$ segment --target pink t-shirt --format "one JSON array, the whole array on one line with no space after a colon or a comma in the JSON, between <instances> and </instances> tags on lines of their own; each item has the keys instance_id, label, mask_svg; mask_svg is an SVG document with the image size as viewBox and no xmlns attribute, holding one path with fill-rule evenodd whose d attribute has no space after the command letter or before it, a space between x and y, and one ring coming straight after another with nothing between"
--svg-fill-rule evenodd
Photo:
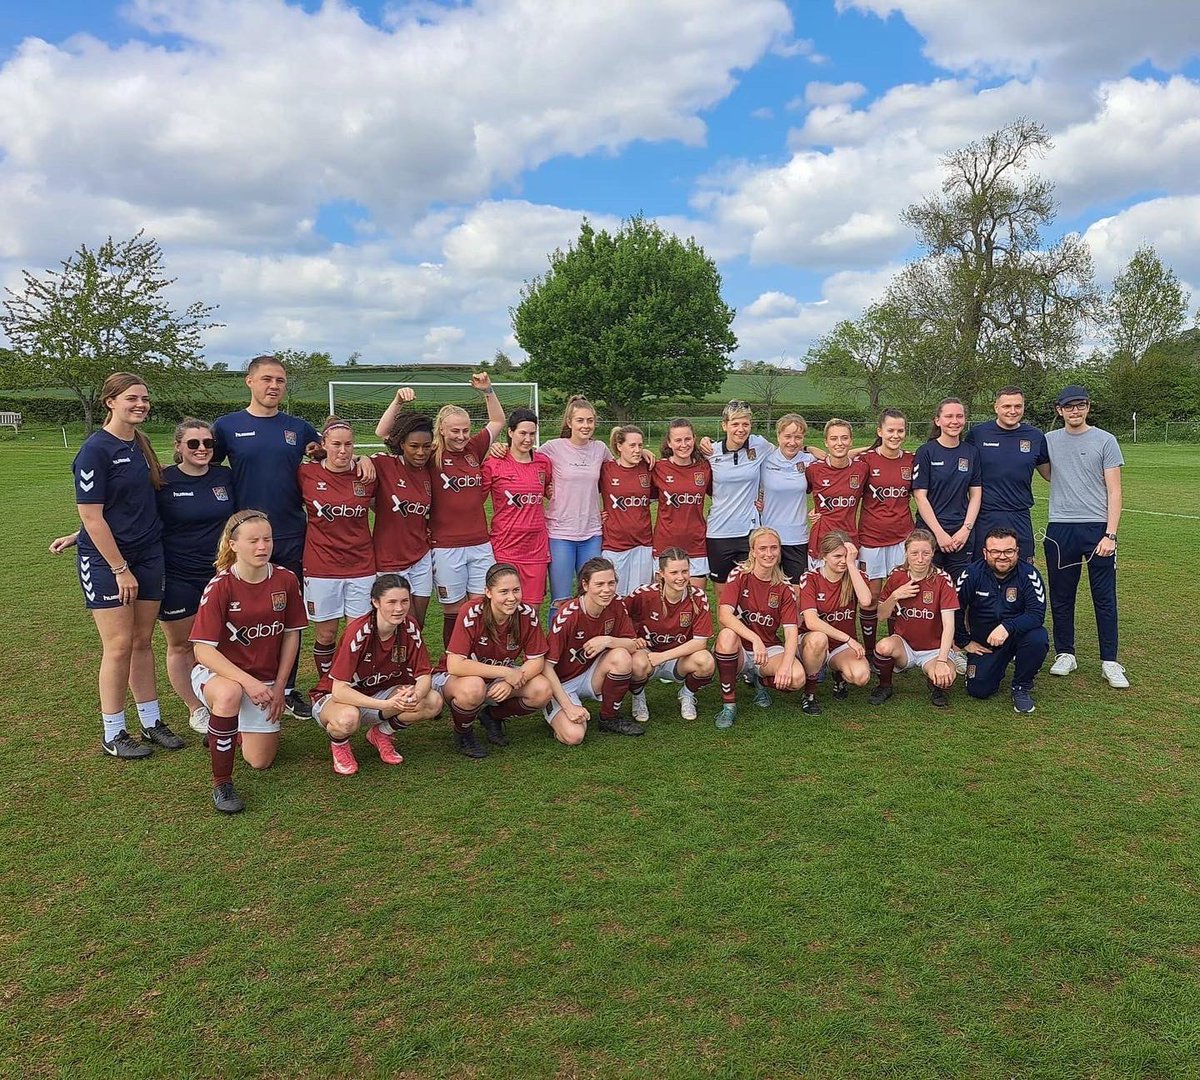
<instances>
[{"instance_id":1,"label":"pink t-shirt","mask_svg":"<svg viewBox=\"0 0 1200 1080\"><path fill-rule=\"evenodd\" d=\"M552 539L576 541L586 540L601 534L598 489L601 463L613 459L608 447L598 440L592 440L580 447L572 444L569 439L556 438L538 447L539 452L551 461L553 468L553 493L544 510L549 534Z\"/></svg>"}]
</instances>

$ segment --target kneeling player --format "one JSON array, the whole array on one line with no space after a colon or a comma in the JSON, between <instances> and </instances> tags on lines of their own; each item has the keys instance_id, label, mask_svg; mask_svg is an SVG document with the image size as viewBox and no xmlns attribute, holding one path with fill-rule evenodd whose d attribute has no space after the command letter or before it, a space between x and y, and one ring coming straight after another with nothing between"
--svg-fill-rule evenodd
<instances>
[{"instance_id":1,"label":"kneeling player","mask_svg":"<svg viewBox=\"0 0 1200 1080\"><path fill-rule=\"evenodd\" d=\"M479 716L490 744L508 746L503 721L547 707L552 697L551 685L543 673L548 645L535 608L522 602L522 586L519 568L511 563L495 563L485 575L484 598L461 608L437 679L450 706L458 750L469 758L482 758L488 753L474 735L474 718Z\"/></svg>"},{"instance_id":2,"label":"kneeling player","mask_svg":"<svg viewBox=\"0 0 1200 1080\"><path fill-rule=\"evenodd\" d=\"M634 719L642 724L649 720L649 711L644 688L653 676L681 684L678 693L681 717L691 720L697 717L695 694L714 679L715 663L706 647L713 630L710 610L705 593L690 584L690 558L682 548L668 548L658 559L660 582L640 587L624 600L638 637L647 643L647 649L633 653L632 685Z\"/></svg>"},{"instance_id":3,"label":"kneeling player","mask_svg":"<svg viewBox=\"0 0 1200 1080\"><path fill-rule=\"evenodd\" d=\"M431 688L432 668L420 629L411 618L412 594L407 578L391 573L378 576L370 591L371 611L349 622L328 671L322 675L312 693L314 718L329 735L334 771L340 775L353 775L359 767L348 739L363 726L367 726L366 741L376 748L383 763L396 766L404 761L392 742L395 731L436 716L442 708L442 696Z\"/></svg>"},{"instance_id":4,"label":"kneeling player","mask_svg":"<svg viewBox=\"0 0 1200 1080\"><path fill-rule=\"evenodd\" d=\"M781 568L781 546L778 534L773 529L761 527L752 531L748 539L749 553L747 560L736 567L720 591L719 621L721 628L716 640L714 651L723 702L715 722L718 729L730 728L736 720L735 688L739 671L745 671L755 687L754 703L764 709L770 706L772 699L762 683L769 680L780 691L792 690L803 681L803 670L796 658L798 635L798 615L793 588ZM782 627L783 643L778 639Z\"/></svg>"},{"instance_id":5,"label":"kneeling player","mask_svg":"<svg viewBox=\"0 0 1200 1080\"><path fill-rule=\"evenodd\" d=\"M854 636L857 608L871 603L870 585L857 565L858 550L848 535L840 530L833 530L822 537L816 553L821 561L820 568L806 573L798 585L799 605L805 629L799 648L805 674L805 688L801 708L806 714L817 715L822 711L814 695L822 669L827 666L833 672L833 691L835 698L844 699L848 693L847 683L864 687L871 677L865 649Z\"/></svg>"},{"instance_id":6,"label":"kneeling player","mask_svg":"<svg viewBox=\"0 0 1200 1080\"><path fill-rule=\"evenodd\" d=\"M270 564L274 538L269 520L263 512L246 508L230 517L220 538L215 562L217 573L204 590L191 635L197 662L190 675L194 692L210 711L208 742L212 764L214 805L220 813L238 813L245 803L232 785L235 745L240 740L244 760L257 770L271 766L278 750L286 683L299 649L300 633L307 623L298 580L290 570Z\"/></svg>"},{"instance_id":7,"label":"kneeling player","mask_svg":"<svg viewBox=\"0 0 1200 1080\"><path fill-rule=\"evenodd\" d=\"M957 591L946 573L933 566L935 537L927 530L915 529L904 542L904 562L887 576L880 594L879 619L888 623L892 632L877 643L873 656L879 673L879 684L868 700L873 705L882 704L893 695L892 672L918 666L926 674L933 706L944 707L949 703L947 692L955 679L956 669L951 657L955 628L955 613L959 606Z\"/></svg>"},{"instance_id":8,"label":"kneeling player","mask_svg":"<svg viewBox=\"0 0 1200 1080\"><path fill-rule=\"evenodd\" d=\"M645 645L637 639L628 612L617 595L617 575L610 560L595 558L586 561L578 573L580 593L558 611L551 627L545 675L552 688L553 698L546 708L546 718L559 742L575 746L584 739L590 714L581 701L588 699L600 702L600 731L637 737L645 731L641 725L617 714L630 685L634 654Z\"/></svg>"}]
</instances>

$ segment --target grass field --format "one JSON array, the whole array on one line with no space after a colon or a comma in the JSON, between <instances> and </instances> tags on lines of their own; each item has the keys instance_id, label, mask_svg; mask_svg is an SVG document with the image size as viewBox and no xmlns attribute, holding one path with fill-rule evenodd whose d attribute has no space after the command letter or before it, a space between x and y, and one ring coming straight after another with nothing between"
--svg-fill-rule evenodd
<instances>
[{"instance_id":1,"label":"grass field","mask_svg":"<svg viewBox=\"0 0 1200 1080\"><path fill-rule=\"evenodd\" d=\"M887 707L871 710L862 691L809 719L784 697L766 712L744 703L735 729L714 731L715 693L706 691L700 722L679 721L669 688L651 685L652 724L639 741L593 734L574 752L548 739L540 718L514 722L514 745L476 764L452 754L448 728L434 724L400 737L406 765L388 771L366 751L358 777L336 778L316 726L288 721L278 766L265 774L238 773L250 807L239 818L218 818L208 802L207 756L197 747L124 765L100 755L95 680L98 646L69 561L46 554L46 542L73 522L67 451L16 439L0 444L5 682L0 760L4 780L0 1072L3 1076L820 1077L1182 1077L1200 1075L1200 785L1196 552L1200 547L1200 448L1127 446L1126 513L1121 530L1122 655L1135 688L1122 694L1102 684L1089 603L1081 603L1078 675L1038 681L1036 714L1015 716L1006 696L973 704L956 688L950 710L934 711L910 676ZM185 731L184 710L163 691L170 722Z\"/></svg>"}]
</instances>

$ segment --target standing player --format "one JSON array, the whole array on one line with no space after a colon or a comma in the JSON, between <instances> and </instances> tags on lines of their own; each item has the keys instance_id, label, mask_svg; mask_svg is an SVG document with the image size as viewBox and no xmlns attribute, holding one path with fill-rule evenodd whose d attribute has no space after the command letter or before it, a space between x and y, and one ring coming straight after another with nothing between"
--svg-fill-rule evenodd
<instances>
[{"instance_id":1,"label":"standing player","mask_svg":"<svg viewBox=\"0 0 1200 1080\"><path fill-rule=\"evenodd\" d=\"M558 740L567 745L579 745L586 733L589 714L581 701L588 699L600 702L600 731L631 736L644 734L643 726L617 714L630 685L634 653L645 646L637 637L625 606L617 596L616 572L610 561L598 557L585 563L579 573L579 595L559 610L551 626L545 675L552 689L552 699L546 708L546 718Z\"/></svg>"},{"instance_id":2,"label":"standing player","mask_svg":"<svg viewBox=\"0 0 1200 1080\"><path fill-rule=\"evenodd\" d=\"M1013 664L1011 694L1014 712L1031 715L1035 710L1032 687L1050 646L1044 625L1046 608L1045 585L1034 564L1020 560L1017 532L1008 526L996 526L985 536L984 559L971 562L956 581L960 607L956 617L956 642L967 658L966 687L969 696L983 700L997 691L1009 662Z\"/></svg>"},{"instance_id":3,"label":"standing player","mask_svg":"<svg viewBox=\"0 0 1200 1080\"><path fill-rule=\"evenodd\" d=\"M492 443L505 423L505 414L486 371L471 375L472 386L486 398L488 420L487 425L472 437L470 416L461 407L450 405L440 408L434 423L432 478L433 488L430 523L435 585L443 611L443 642L448 641L464 598L474 600L482 596L487 570L494 562L484 506L487 494L483 487L482 463Z\"/></svg>"},{"instance_id":4,"label":"standing player","mask_svg":"<svg viewBox=\"0 0 1200 1080\"><path fill-rule=\"evenodd\" d=\"M775 529L781 540L781 563L784 573L794 585L808 568L809 529L807 511L808 478L806 469L817 459L803 449L808 427L803 417L793 412L779 418L776 424L778 446L767 454L762 464L761 473L762 525Z\"/></svg>"},{"instance_id":5,"label":"standing player","mask_svg":"<svg viewBox=\"0 0 1200 1080\"><path fill-rule=\"evenodd\" d=\"M1056 398L1056 410L1066 425L1046 435L1051 466L1049 519L1044 547L1049 576L1055 653L1051 674L1065 676L1076 669L1074 622L1076 596L1084 562L1088 563L1088 577L1098 632L1103 676L1112 688L1129 688L1124 667L1118 661L1118 617L1116 597L1116 564L1117 532L1122 509L1121 467L1125 464L1117 441L1112 434L1089 424L1090 398L1082 385L1067 386Z\"/></svg>"},{"instance_id":6,"label":"standing player","mask_svg":"<svg viewBox=\"0 0 1200 1080\"><path fill-rule=\"evenodd\" d=\"M834 417L825 424L824 434L827 456L824 461L816 461L806 469L813 505L809 518L812 523L809 540L809 568L816 568L818 562L814 555L825 535L832 531L840 531L857 544L859 506L865 493L868 468L861 455L851 457L853 434L851 424Z\"/></svg>"},{"instance_id":7,"label":"standing player","mask_svg":"<svg viewBox=\"0 0 1200 1080\"><path fill-rule=\"evenodd\" d=\"M602 505L602 557L612 562L617 572L619 595L628 596L653 579L651 503L652 497L651 468L643 453L644 435L635 425L625 425L612 428L609 445L613 460L602 463L600 475L600 497Z\"/></svg>"},{"instance_id":8,"label":"standing player","mask_svg":"<svg viewBox=\"0 0 1200 1080\"><path fill-rule=\"evenodd\" d=\"M857 548L844 532L834 530L825 534L816 550L820 566L804 575L798 587L798 605L804 629L799 652L804 672L804 694L801 707L806 714L818 715L822 712L815 695L821 671L827 664L833 673L833 694L839 701L848 695L847 683L864 687L870 679L870 668L865 649L854 636L856 609L870 602L871 594L869 584L859 569Z\"/></svg>"},{"instance_id":9,"label":"standing player","mask_svg":"<svg viewBox=\"0 0 1200 1080\"><path fill-rule=\"evenodd\" d=\"M292 669L306 620L298 581L292 571L272 564L272 529L265 513L245 508L230 517L221 536L216 559L216 574L206 588L191 632L197 663L192 673L192 687L210 711L208 738L213 777L213 803L219 812L230 814L244 810L244 801L232 785L236 741L240 741L244 760L254 769L266 769L274 762L278 749L287 673Z\"/></svg>"},{"instance_id":10,"label":"standing player","mask_svg":"<svg viewBox=\"0 0 1200 1080\"><path fill-rule=\"evenodd\" d=\"M890 633L875 646L874 658L879 674L879 684L868 700L873 705L884 704L893 694L892 676L894 671L919 666L925 673L933 706L944 707L949 704L947 693L955 678L956 667L951 657L955 628L955 612L959 606L958 595L948 575L933 566L934 542L932 535L923 529L915 529L904 543L904 563L892 571L883 585L878 617L889 622Z\"/></svg>"},{"instance_id":11,"label":"standing player","mask_svg":"<svg viewBox=\"0 0 1200 1080\"><path fill-rule=\"evenodd\" d=\"M371 611L349 621L331 665L312 692L314 717L329 736L334 773L353 776L359 769L349 739L361 726L367 725L366 741L376 748L383 763L396 766L404 761L393 742L394 731L437 716L442 706L442 696L432 689L432 667L419 627L410 619L411 593L407 580L398 574L383 574L374 580L370 592Z\"/></svg>"},{"instance_id":12,"label":"standing player","mask_svg":"<svg viewBox=\"0 0 1200 1080\"><path fill-rule=\"evenodd\" d=\"M912 531L911 489L914 455L902 448L907 434L907 419L901 411L889 408L882 412L877 429L876 443L859 458L867 467L866 491L861 504L859 528L860 555L870 587L872 601L859 609L859 618L863 645L868 657L872 657L875 649L878 622L877 607L884 579L904 561L906 539Z\"/></svg>"},{"instance_id":13,"label":"standing player","mask_svg":"<svg viewBox=\"0 0 1200 1080\"><path fill-rule=\"evenodd\" d=\"M490 744L504 746L510 744L503 727L506 720L545 708L551 702L552 686L543 673L548 643L539 623L537 609L523 601L521 573L513 564L497 563L490 568L485 581L485 596L462 609L436 678L450 707L459 752L470 758L483 758L487 753L474 736L474 718L479 717Z\"/></svg>"},{"instance_id":14,"label":"standing player","mask_svg":"<svg viewBox=\"0 0 1200 1080\"><path fill-rule=\"evenodd\" d=\"M653 676L681 684L678 693L681 718L689 720L697 719L696 693L712 681L715 668L712 654L707 651L707 641L713 631L711 615L705 592L689 584L690 560L681 548L666 550L658 560L660 582L644 585L625 601L633 623L636 636L646 643L647 648L633 654L632 690L634 720L643 723L649 720L649 711L645 696L645 686Z\"/></svg>"},{"instance_id":15,"label":"standing player","mask_svg":"<svg viewBox=\"0 0 1200 1080\"><path fill-rule=\"evenodd\" d=\"M652 536L653 556L658 559L669 548L681 548L689 554L691 585L702 590L706 587L709 570L706 543L705 499L711 488L711 467L697 452L694 428L689 420L678 418L669 423L662 447L662 455L652 468L652 485L657 497L657 513Z\"/></svg>"},{"instance_id":16,"label":"standing player","mask_svg":"<svg viewBox=\"0 0 1200 1080\"><path fill-rule=\"evenodd\" d=\"M1038 428L1023 422L1026 404L1024 394L1020 387L1010 385L999 389L994 404L995 418L965 432L962 441L978 449L982 490L982 501L975 532L974 559L982 558L983 537L993 526L1006 525L1017 530L1023 560L1034 556L1034 538L1030 514L1033 503L1032 478L1036 470L1049 480L1049 467L1045 436Z\"/></svg>"},{"instance_id":17,"label":"standing player","mask_svg":"<svg viewBox=\"0 0 1200 1080\"><path fill-rule=\"evenodd\" d=\"M772 701L763 683L769 679L779 691L791 691L803 682L803 670L796 657L798 637L798 616L794 589L781 570L779 537L772 528L758 527L749 536L749 556L734 572L720 591L719 619L720 629L713 649L723 702L715 721L716 727L723 730L732 726L736 719L736 682L739 671L745 671L755 688L754 704L767 709ZM778 640L782 629L783 641Z\"/></svg>"},{"instance_id":18,"label":"standing player","mask_svg":"<svg viewBox=\"0 0 1200 1080\"><path fill-rule=\"evenodd\" d=\"M373 539L377 574L401 574L411 587L410 618L423 630L433 585L432 560L428 529L432 494L429 464L432 455L433 421L428 415L403 411L403 407L414 399L414 391L406 386L398 390L376 429L386 431L382 436L388 452L373 455L371 459L377 473Z\"/></svg>"},{"instance_id":19,"label":"standing player","mask_svg":"<svg viewBox=\"0 0 1200 1080\"><path fill-rule=\"evenodd\" d=\"M536 414L528 408L518 408L509 414L507 421L509 440L508 453L502 457L490 456L483 463L484 488L492 501L491 544L496 560L516 566L521 579L521 600L535 608L544 601L550 557L550 544L544 508L545 501L551 494L552 466L550 460L535 449L538 423Z\"/></svg>"},{"instance_id":20,"label":"standing player","mask_svg":"<svg viewBox=\"0 0 1200 1080\"><path fill-rule=\"evenodd\" d=\"M972 559L973 541L982 495L978 450L972 446L961 442L961 435L966 425L966 412L959 398L945 398L938 404L928 440L915 454L912 488L922 523L934 536L938 546L935 552L935 565L956 577Z\"/></svg>"},{"instance_id":21,"label":"standing player","mask_svg":"<svg viewBox=\"0 0 1200 1080\"><path fill-rule=\"evenodd\" d=\"M151 410L148 389L138 376L116 372L106 379L99 395L107 411L104 427L88 437L73 461L76 503L82 526L78 534L77 569L87 608L91 611L103 646L98 687L104 732L102 746L106 753L124 760L150 756L152 742L166 749L181 749L185 743L161 721L151 641L163 591L164 559L155 491L161 484L161 468L147 437L139 429ZM139 743L127 733L125 717L126 686L133 692L144 737Z\"/></svg>"},{"instance_id":22,"label":"standing player","mask_svg":"<svg viewBox=\"0 0 1200 1080\"><path fill-rule=\"evenodd\" d=\"M376 481L362 481L354 470L354 437L350 423L331 416L323 427L321 448L313 453L319 459L299 466L299 481L308 519L303 558L305 607L314 627L313 660L321 679L328 675L336 649L337 631L341 618L358 619L371 611L370 595L375 578L376 566L368 513L375 500Z\"/></svg>"},{"instance_id":23,"label":"standing player","mask_svg":"<svg viewBox=\"0 0 1200 1080\"><path fill-rule=\"evenodd\" d=\"M252 397L247 409L217 418L213 426L214 445L213 464L220 464L227 458L234 477L237 509L256 508L268 514L274 531L274 564L290 569L299 580L303 574L303 557L306 522L297 471L304 458L306 449L321 438L310 422L279 410L287 390L286 368L274 355L254 357L247 366L245 381ZM288 674L285 701L286 710L299 718L312 715L308 697L296 691L296 671ZM359 469L362 479L374 479L374 470L370 462L360 462Z\"/></svg>"},{"instance_id":24,"label":"standing player","mask_svg":"<svg viewBox=\"0 0 1200 1080\"><path fill-rule=\"evenodd\" d=\"M724 438L713 445L709 463L712 473L711 501L706 526L706 544L710 577L718 584L724 584L735 565L748 557L748 536L760 523L756 505L759 495L762 461L774 447L766 439L751 433L752 415L748 403L733 399L723 409L721 423Z\"/></svg>"}]
</instances>

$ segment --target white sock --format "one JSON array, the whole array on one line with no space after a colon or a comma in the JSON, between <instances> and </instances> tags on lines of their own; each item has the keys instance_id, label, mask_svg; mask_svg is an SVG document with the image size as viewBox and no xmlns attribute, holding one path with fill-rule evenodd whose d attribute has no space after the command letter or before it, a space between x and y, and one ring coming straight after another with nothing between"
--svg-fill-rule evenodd
<instances>
[{"instance_id":1,"label":"white sock","mask_svg":"<svg viewBox=\"0 0 1200 1080\"><path fill-rule=\"evenodd\" d=\"M159 723L161 716L158 698L145 702L138 702L136 706L140 724L144 728L154 727Z\"/></svg>"},{"instance_id":2,"label":"white sock","mask_svg":"<svg viewBox=\"0 0 1200 1080\"><path fill-rule=\"evenodd\" d=\"M104 732L104 738L106 742L111 742L120 732L126 728L126 722L124 710L116 713L102 713Z\"/></svg>"},{"instance_id":3,"label":"white sock","mask_svg":"<svg viewBox=\"0 0 1200 1080\"><path fill-rule=\"evenodd\" d=\"M380 733L384 735L394 735L394 730L391 725L387 720L382 720L377 726Z\"/></svg>"}]
</instances>

